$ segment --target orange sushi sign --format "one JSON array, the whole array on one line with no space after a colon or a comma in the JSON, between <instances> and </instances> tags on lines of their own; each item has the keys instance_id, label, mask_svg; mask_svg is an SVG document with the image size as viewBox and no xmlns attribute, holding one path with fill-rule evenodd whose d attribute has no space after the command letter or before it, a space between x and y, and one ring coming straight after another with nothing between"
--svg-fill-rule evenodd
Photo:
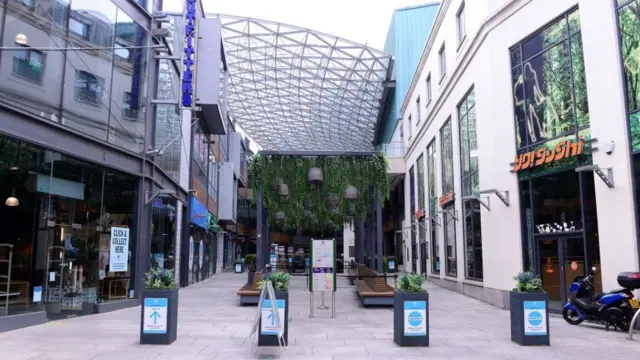
<instances>
[{"instance_id":1,"label":"orange sushi sign","mask_svg":"<svg viewBox=\"0 0 640 360\"><path fill-rule=\"evenodd\" d=\"M530 169L542 165L568 158L575 157L583 153L584 145L584 139L580 138L577 142L575 141L569 140L558 143L555 148L551 149L544 147L537 150L516 155L512 170L514 172Z\"/></svg>"}]
</instances>

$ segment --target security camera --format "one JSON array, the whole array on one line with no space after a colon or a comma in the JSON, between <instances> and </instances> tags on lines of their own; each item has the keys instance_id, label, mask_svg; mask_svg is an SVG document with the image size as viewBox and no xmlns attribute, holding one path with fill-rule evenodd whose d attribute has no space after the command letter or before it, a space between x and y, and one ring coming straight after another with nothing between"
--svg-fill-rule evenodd
<instances>
[{"instance_id":1,"label":"security camera","mask_svg":"<svg viewBox=\"0 0 640 360\"><path fill-rule=\"evenodd\" d=\"M608 141L603 145L603 149L607 155L611 155L614 149L614 145L615 145L613 141Z\"/></svg>"}]
</instances>

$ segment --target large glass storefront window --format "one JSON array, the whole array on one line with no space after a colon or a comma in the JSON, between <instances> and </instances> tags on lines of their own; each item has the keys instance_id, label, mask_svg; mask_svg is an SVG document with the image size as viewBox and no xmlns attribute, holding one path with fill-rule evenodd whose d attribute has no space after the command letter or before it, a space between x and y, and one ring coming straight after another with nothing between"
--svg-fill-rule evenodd
<instances>
[{"instance_id":1,"label":"large glass storefront window","mask_svg":"<svg viewBox=\"0 0 640 360\"><path fill-rule=\"evenodd\" d=\"M518 152L515 159L513 171L518 173L520 181L520 199L522 219L523 255L525 268L540 274L545 291L549 294L551 311L560 311L567 298L568 287L575 276L584 275L591 266L599 266L599 251L595 196L594 173L575 172L575 166L591 163L589 116L580 27L579 10L575 9L559 17L543 29L511 49L513 83ZM601 280L596 279L597 288Z\"/></svg>"},{"instance_id":2,"label":"large glass storefront window","mask_svg":"<svg viewBox=\"0 0 640 360\"><path fill-rule=\"evenodd\" d=\"M45 120L55 122L95 138L110 142L122 148L138 152L143 150L145 132L150 34L148 30L136 22L110 0L72 0L40 1L8 0L1 45L5 47L24 46L24 51L3 51L0 60L0 101ZM16 44L15 39L20 33L28 39L27 45ZM50 48L68 48L72 46L76 49L64 51L35 50Z\"/></svg>"},{"instance_id":3,"label":"large glass storefront window","mask_svg":"<svg viewBox=\"0 0 640 360\"><path fill-rule=\"evenodd\" d=\"M416 243L417 239L416 218L415 214L416 210L416 201L415 194L416 196L415 185L415 170L413 165L409 171L410 200L410 206L411 216L410 215L411 226L410 233L411 261L412 266L411 269L415 274L417 267L417 248Z\"/></svg>"},{"instance_id":4,"label":"large glass storefront window","mask_svg":"<svg viewBox=\"0 0 640 360\"><path fill-rule=\"evenodd\" d=\"M169 197L157 197L152 204L152 227L151 232L152 236L151 247L151 267L175 270L176 258L176 234L177 220L176 212L177 200Z\"/></svg>"},{"instance_id":5,"label":"large glass storefront window","mask_svg":"<svg viewBox=\"0 0 640 360\"><path fill-rule=\"evenodd\" d=\"M461 102L458 107L460 142L462 196L475 196L479 195L479 172L477 148L476 122L475 105L475 91L473 88ZM480 203L476 200L472 200L463 202L463 212L465 248L466 278L483 280L482 246Z\"/></svg>"},{"instance_id":6,"label":"large glass storefront window","mask_svg":"<svg viewBox=\"0 0 640 360\"><path fill-rule=\"evenodd\" d=\"M444 241L446 248L445 254L446 256L446 265L445 270L446 274L453 277L457 277L457 254L455 226L454 188L453 148L452 127L451 119L450 117L440 129L441 147L441 156L442 162L441 166L442 174L442 196L440 201L440 205L442 209L444 233Z\"/></svg>"},{"instance_id":7,"label":"large glass storefront window","mask_svg":"<svg viewBox=\"0 0 640 360\"><path fill-rule=\"evenodd\" d=\"M0 233L4 234L0 248L0 259L11 259L11 263L0 262L0 274L11 277L0 281L0 291L7 291L9 300L8 314L15 314L46 309L48 317L52 319L93 312L93 304L131 298L135 276L132 256L135 252L136 224L137 178L77 160L73 158L4 136L0 136L0 195L3 200L0 210Z\"/></svg>"},{"instance_id":8,"label":"large glass storefront window","mask_svg":"<svg viewBox=\"0 0 640 360\"><path fill-rule=\"evenodd\" d=\"M438 199L436 181L436 150L435 139L433 139L427 147L427 176L429 211L429 224L431 248L431 269L432 273L440 274L440 242L437 235L438 233L438 227L436 217Z\"/></svg>"}]
</instances>

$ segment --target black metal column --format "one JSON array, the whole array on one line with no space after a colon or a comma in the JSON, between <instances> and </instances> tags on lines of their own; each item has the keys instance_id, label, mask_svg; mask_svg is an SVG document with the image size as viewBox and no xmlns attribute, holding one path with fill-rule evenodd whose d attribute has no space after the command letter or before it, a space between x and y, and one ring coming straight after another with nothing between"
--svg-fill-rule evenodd
<instances>
[{"instance_id":1,"label":"black metal column","mask_svg":"<svg viewBox=\"0 0 640 360\"><path fill-rule=\"evenodd\" d=\"M381 197L379 192L376 197L376 229L375 233L376 245L376 255L377 253L376 269L379 273L383 271L383 262L382 239L382 210Z\"/></svg>"},{"instance_id":2,"label":"black metal column","mask_svg":"<svg viewBox=\"0 0 640 360\"><path fill-rule=\"evenodd\" d=\"M264 223L263 220L263 198L262 187L263 186L259 185L257 190L256 201L256 271L260 271L263 269L265 264L264 259L264 248L263 243L265 240L263 236L264 231L263 230Z\"/></svg>"},{"instance_id":3,"label":"black metal column","mask_svg":"<svg viewBox=\"0 0 640 360\"><path fill-rule=\"evenodd\" d=\"M365 228L363 219L357 219L357 226L356 249L356 261L360 264L364 264L365 241Z\"/></svg>"}]
</instances>

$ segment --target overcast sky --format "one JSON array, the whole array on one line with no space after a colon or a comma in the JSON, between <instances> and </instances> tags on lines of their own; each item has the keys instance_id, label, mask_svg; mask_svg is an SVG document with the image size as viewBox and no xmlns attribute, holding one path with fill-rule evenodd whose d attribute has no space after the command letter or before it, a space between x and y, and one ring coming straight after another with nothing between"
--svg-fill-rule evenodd
<instances>
[{"instance_id":1,"label":"overcast sky","mask_svg":"<svg viewBox=\"0 0 640 360\"><path fill-rule=\"evenodd\" d=\"M392 15L394 9L408 6L434 2L434 0L202 0L207 13L216 13L257 18L274 21L311 29L337 36L382 50ZM164 11L182 11L182 0L164 0Z\"/></svg>"}]
</instances>

